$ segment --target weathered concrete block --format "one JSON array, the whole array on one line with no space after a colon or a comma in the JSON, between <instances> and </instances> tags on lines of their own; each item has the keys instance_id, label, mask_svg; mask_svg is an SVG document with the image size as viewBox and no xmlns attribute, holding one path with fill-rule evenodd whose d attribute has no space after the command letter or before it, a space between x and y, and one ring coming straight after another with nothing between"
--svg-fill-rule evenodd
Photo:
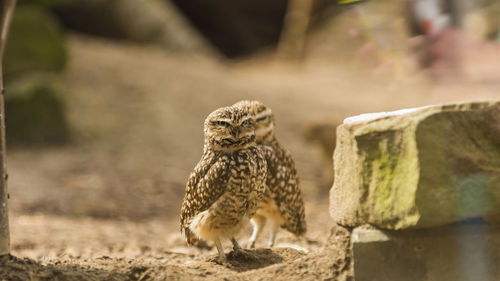
<instances>
[{"instance_id":1,"label":"weathered concrete block","mask_svg":"<svg viewBox=\"0 0 500 281\"><path fill-rule=\"evenodd\" d=\"M354 281L451 281L500 280L500 228L485 224L473 224L469 225L457 225L429 230L399 231L389 231L383 232L378 230L354 229L352 237L352 242L354 277Z\"/></svg>"},{"instance_id":2,"label":"weathered concrete block","mask_svg":"<svg viewBox=\"0 0 500 281\"><path fill-rule=\"evenodd\" d=\"M349 118L337 130L337 143L334 155L335 181L330 193L330 214L341 225L356 226L368 223L384 229L400 229L443 225L475 217L494 217L500 215L500 102L476 102L426 107L379 114L370 114Z\"/></svg>"}]
</instances>

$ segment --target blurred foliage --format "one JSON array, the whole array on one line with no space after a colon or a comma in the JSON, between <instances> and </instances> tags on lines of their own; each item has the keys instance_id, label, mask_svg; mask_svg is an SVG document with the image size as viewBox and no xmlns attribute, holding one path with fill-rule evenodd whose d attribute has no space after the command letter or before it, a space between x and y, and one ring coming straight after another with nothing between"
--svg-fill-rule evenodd
<instances>
[{"instance_id":1,"label":"blurred foliage","mask_svg":"<svg viewBox=\"0 0 500 281\"><path fill-rule=\"evenodd\" d=\"M66 2L66 0L49 0L29 1L19 0L12 22L3 61L6 91L5 100L7 140L9 144L35 144L62 143L68 139L68 128L65 116L63 100L61 96L63 89L59 74L65 67L68 57L64 33L57 20L49 10L49 6Z\"/></svg>"},{"instance_id":2,"label":"blurred foliage","mask_svg":"<svg viewBox=\"0 0 500 281\"><path fill-rule=\"evenodd\" d=\"M57 76L46 74L39 74L25 76L11 84L5 96L7 141L11 144L54 143L61 143L67 140L68 136L68 128L64 112L64 105L60 97L62 90L62 86Z\"/></svg>"},{"instance_id":3,"label":"blurred foliage","mask_svg":"<svg viewBox=\"0 0 500 281\"><path fill-rule=\"evenodd\" d=\"M50 13L39 7L31 6L19 6L16 10L11 26L9 37L4 56L4 74L8 83L12 75L17 75L28 72L41 71L58 71L63 69L67 60L67 51L63 34L57 22Z\"/></svg>"}]
</instances>

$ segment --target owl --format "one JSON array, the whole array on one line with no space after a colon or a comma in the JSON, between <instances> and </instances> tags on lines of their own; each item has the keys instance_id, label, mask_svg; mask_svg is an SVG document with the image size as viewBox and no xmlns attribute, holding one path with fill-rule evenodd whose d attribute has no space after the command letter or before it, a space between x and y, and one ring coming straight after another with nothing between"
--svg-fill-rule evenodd
<instances>
[{"instance_id":1,"label":"owl","mask_svg":"<svg viewBox=\"0 0 500 281\"><path fill-rule=\"evenodd\" d=\"M181 231L185 236L188 245L196 244L200 239L206 241L213 241L217 248L219 261L224 262L225 258L221 242L222 237L231 239L235 251L241 249L234 237L256 212L258 202L262 202L265 191L265 182L267 171L267 167L264 153L261 147L256 145L255 128L255 121L248 111L240 107L230 106L217 109L208 116L204 123L204 146L202 158L191 173L187 183L180 216Z\"/></svg>"},{"instance_id":2,"label":"owl","mask_svg":"<svg viewBox=\"0 0 500 281\"><path fill-rule=\"evenodd\" d=\"M289 152L279 143L274 134L274 117L271 109L267 107L259 101L241 101L233 105L248 111L249 111L256 121L256 142L264 150L267 166L266 191L264 195L264 199L259 203L258 209L255 214L251 219L253 230L249 243L249 247L253 248L267 220L271 223L271 233L268 244L269 248L273 246L275 241L277 231L281 227L299 237L304 235L306 231L305 211L303 199L301 191L299 187L299 179L294 160Z\"/></svg>"}]
</instances>

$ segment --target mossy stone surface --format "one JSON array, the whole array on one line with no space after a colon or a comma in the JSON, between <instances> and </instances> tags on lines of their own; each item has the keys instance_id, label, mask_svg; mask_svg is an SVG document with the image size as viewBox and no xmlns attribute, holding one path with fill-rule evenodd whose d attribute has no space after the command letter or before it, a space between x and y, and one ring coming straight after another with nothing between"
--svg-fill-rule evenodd
<instances>
[{"instance_id":1,"label":"mossy stone surface","mask_svg":"<svg viewBox=\"0 0 500 281\"><path fill-rule=\"evenodd\" d=\"M3 61L4 71L6 82L24 74L29 73L47 71L59 71L63 69L67 60L67 51L65 43L65 39L58 23L54 17L43 8L33 5L26 5L17 7L12 21Z\"/></svg>"},{"instance_id":2,"label":"mossy stone surface","mask_svg":"<svg viewBox=\"0 0 500 281\"><path fill-rule=\"evenodd\" d=\"M333 218L341 224L351 226L371 224L384 229L401 229L444 225L472 218L486 218L500 214L500 102L477 102L425 107L395 114L390 113L364 120L360 118L354 122L346 122L338 128L337 134L338 138L334 159L335 171L335 181L330 193L330 212Z\"/></svg>"},{"instance_id":3,"label":"mossy stone surface","mask_svg":"<svg viewBox=\"0 0 500 281\"><path fill-rule=\"evenodd\" d=\"M61 97L62 86L60 81L56 76L50 75L38 75L25 77L8 86L5 95L6 127L6 131L7 141L9 145L28 144L59 144L67 141L69 137L69 133L68 126L65 114L64 104Z\"/></svg>"}]
</instances>

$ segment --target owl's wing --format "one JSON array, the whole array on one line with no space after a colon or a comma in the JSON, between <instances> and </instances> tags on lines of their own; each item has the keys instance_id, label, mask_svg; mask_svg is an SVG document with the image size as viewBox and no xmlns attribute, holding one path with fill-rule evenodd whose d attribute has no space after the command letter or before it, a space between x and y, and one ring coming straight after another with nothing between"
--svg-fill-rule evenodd
<instances>
[{"instance_id":1,"label":"owl's wing","mask_svg":"<svg viewBox=\"0 0 500 281\"><path fill-rule=\"evenodd\" d=\"M181 232L184 232L189 245L197 244L197 239L189 228L189 221L199 213L209 208L224 192L228 177L228 162L221 159L210 161L203 161L203 158L191 174L186 185L186 190L184 200L182 205L180 218L181 226Z\"/></svg>"},{"instance_id":2,"label":"owl's wing","mask_svg":"<svg viewBox=\"0 0 500 281\"><path fill-rule=\"evenodd\" d=\"M299 186L299 177L295 165L295 163L291 155L287 150L283 148L281 157L280 166L283 165L282 173L283 179L282 179L285 184L283 188L279 188L277 192L275 193L277 197L274 201L278 202L278 208L281 214L285 219L285 223L281 226L298 236L303 235L307 230L305 218L305 208L302 193Z\"/></svg>"}]
</instances>

